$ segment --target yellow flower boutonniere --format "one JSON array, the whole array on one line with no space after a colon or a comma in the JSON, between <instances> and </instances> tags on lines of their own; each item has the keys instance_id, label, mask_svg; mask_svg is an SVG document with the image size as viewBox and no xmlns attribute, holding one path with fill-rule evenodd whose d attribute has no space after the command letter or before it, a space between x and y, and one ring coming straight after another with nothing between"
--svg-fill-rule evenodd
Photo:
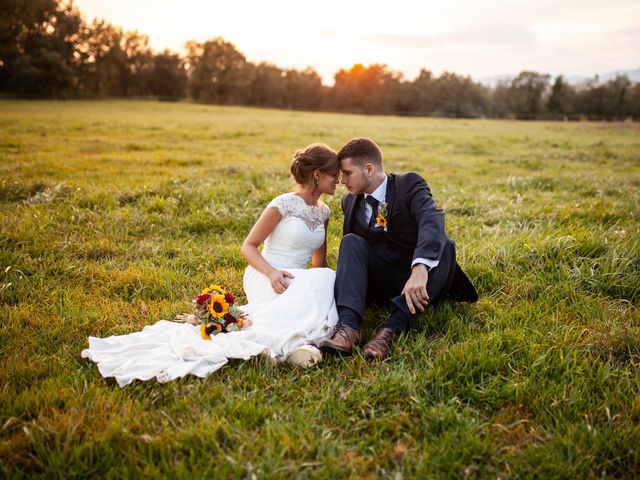
<instances>
[{"instance_id":1,"label":"yellow flower boutonniere","mask_svg":"<svg viewBox=\"0 0 640 480\"><path fill-rule=\"evenodd\" d=\"M387 220L388 212L388 204L385 202L381 202L378 206L378 210L376 218L376 222L375 227L382 228L386 233L388 225L388 218Z\"/></svg>"}]
</instances>

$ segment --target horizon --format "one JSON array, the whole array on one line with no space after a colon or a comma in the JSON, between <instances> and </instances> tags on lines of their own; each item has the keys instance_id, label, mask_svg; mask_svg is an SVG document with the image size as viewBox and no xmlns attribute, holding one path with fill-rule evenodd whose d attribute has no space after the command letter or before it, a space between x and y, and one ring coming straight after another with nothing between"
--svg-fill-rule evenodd
<instances>
[{"instance_id":1,"label":"horizon","mask_svg":"<svg viewBox=\"0 0 640 480\"><path fill-rule=\"evenodd\" d=\"M558 6L549 0L531 6L525 2L462 0L454 4L444 5L398 0L391 11L371 5L361 9L357 2L346 4L331 0L311 18L303 6L288 0L278 0L267 5L243 1L230 5L217 6L192 0L183 0L179 5L182 15L175 14L177 2L169 0L140 0L132 4L123 0L76 0L74 4L88 21L98 18L129 31L135 30L148 37L150 47L157 51L167 49L184 54L184 44L190 40L202 42L219 36L230 42L253 63L268 62L283 68L303 69L310 66L317 71L326 85L333 86L335 73L358 64L386 64L390 70L401 72L408 81L414 79L423 68L437 75L447 71L471 77L480 83L494 77L515 76L524 69L557 76L591 78L616 72L631 71L640 68L640 55L633 46L640 43L640 3L627 0L617 0L605 6L594 0L583 1L569 0Z\"/></svg>"}]
</instances>

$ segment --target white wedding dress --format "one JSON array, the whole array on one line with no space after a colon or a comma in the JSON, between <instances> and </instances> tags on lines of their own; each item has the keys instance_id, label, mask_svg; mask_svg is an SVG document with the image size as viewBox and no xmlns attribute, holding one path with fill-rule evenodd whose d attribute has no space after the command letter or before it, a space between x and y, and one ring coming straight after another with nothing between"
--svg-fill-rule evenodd
<instances>
[{"instance_id":1,"label":"white wedding dress","mask_svg":"<svg viewBox=\"0 0 640 480\"><path fill-rule=\"evenodd\" d=\"M327 268L307 268L313 251L321 246L325 239L325 222L331 213L326 205L308 206L300 196L289 192L273 199L268 206L279 209L282 219L265 242L261 255L274 267L290 272L293 276L285 293L276 294L271 287L269 280L250 266L246 268L243 284L248 303L239 308L249 316L252 324L245 330L212 336L211 341L202 339L198 326L162 320L135 333L104 338L89 337L89 348L82 351L82 357L95 361L103 377L115 377L121 388L136 379L147 380L154 378L163 383L188 374L204 377L225 365L229 359L246 359L264 353L279 361L284 361L296 348L310 344L316 344L330 333L338 320L334 297L335 272Z\"/></svg>"}]
</instances>

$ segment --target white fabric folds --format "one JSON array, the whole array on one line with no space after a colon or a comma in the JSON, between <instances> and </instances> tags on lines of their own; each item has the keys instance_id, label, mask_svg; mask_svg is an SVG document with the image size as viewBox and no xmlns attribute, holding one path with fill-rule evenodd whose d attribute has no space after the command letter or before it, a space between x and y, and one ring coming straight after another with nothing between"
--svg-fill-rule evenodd
<instances>
[{"instance_id":1,"label":"white fabric folds","mask_svg":"<svg viewBox=\"0 0 640 480\"><path fill-rule=\"evenodd\" d=\"M327 206L315 207L307 206L298 195L286 194L277 197L268 206L279 209L283 218L266 242L262 255L274 266L294 274L286 291L279 295L274 292L267 278L250 266L246 269L243 282L248 304L240 307L250 318L252 325L245 330L213 336L211 341L202 339L198 326L162 320L135 333L104 338L89 337L89 348L82 351L81 356L95 361L102 376L115 378L118 384L123 387L135 380L155 380L165 382L190 374L204 377L225 365L229 359L247 359L263 353L281 362L297 347L311 343L316 344L330 333L338 320L334 297L335 272L327 268L306 269L313 252L323 244L325 235L324 224L329 214Z\"/></svg>"}]
</instances>

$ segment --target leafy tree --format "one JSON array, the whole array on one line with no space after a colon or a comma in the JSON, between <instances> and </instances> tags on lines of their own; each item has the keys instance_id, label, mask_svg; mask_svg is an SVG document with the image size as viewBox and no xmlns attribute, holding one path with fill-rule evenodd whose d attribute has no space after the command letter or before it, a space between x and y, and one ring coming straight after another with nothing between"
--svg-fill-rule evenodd
<instances>
[{"instance_id":1,"label":"leafy tree","mask_svg":"<svg viewBox=\"0 0 640 480\"><path fill-rule=\"evenodd\" d=\"M629 95L632 84L627 76L623 75L619 75L615 78L605 83L604 88L604 116L611 117L623 118L630 114L631 107L629 103Z\"/></svg>"},{"instance_id":2,"label":"leafy tree","mask_svg":"<svg viewBox=\"0 0 640 480\"><path fill-rule=\"evenodd\" d=\"M392 112L396 95L402 80L402 75L388 70L386 65L380 64L374 64L366 67L361 64L356 64L348 71L341 69L335 74L335 83L332 93L334 107L341 109L369 112Z\"/></svg>"},{"instance_id":3,"label":"leafy tree","mask_svg":"<svg viewBox=\"0 0 640 480\"><path fill-rule=\"evenodd\" d=\"M640 119L640 83L634 83L629 90L629 93L627 97L628 107L628 115L632 117L637 120Z\"/></svg>"},{"instance_id":4,"label":"leafy tree","mask_svg":"<svg viewBox=\"0 0 640 480\"><path fill-rule=\"evenodd\" d=\"M175 99L182 98L186 95L187 79L188 81L184 60L177 54L166 50L161 53L153 56L153 67L150 73L149 86L152 94L163 99Z\"/></svg>"},{"instance_id":5,"label":"leafy tree","mask_svg":"<svg viewBox=\"0 0 640 480\"><path fill-rule=\"evenodd\" d=\"M248 64L243 54L237 50L234 45L219 37L201 44L193 41L187 43L188 58L190 75L190 93L193 99L209 103L229 103L240 104L246 102L250 96L251 77L253 70Z\"/></svg>"},{"instance_id":6,"label":"leafy tree","mask_svg":"<svg viewBox=\"0 0 640 480\"><path fill-rule=\"evenodd\" d=\"M489 98L485 88L480 85L473 82L470 77L465 77L449 72L445 72L438 78L432 82L432 96L434 101L433 108L433 112L443 115L459 117L477 117L485 115L489 110Z\"/></svg>"},{"instance_id":7,"label":"leafy tree","mask_svg":"<svg viewBox=\"0 0 640 480\"><path fill-rule=\"evenodd\" d=\"M70 4L62 7L56 0L0 0L0 9L3 13L0 22L0 88L17 93L35 95L64 95L72 88L75 80L75 62L74 58L76 37L81 23L80 13Z\"/></svg>"},{"instance_id":8,"label":"leafy tree","mask_svg":"<svg viewBox=\"0 0 640 480\"><path fill-rule=\"evenodd\" d=\"M292 69L285 72L283 77L285 90L285 105L287 108L310 109L315 109L322 105L325 96L325 92L320 75L313 69L309 67L301 71Z\"/></svg>"},{"instance_id":9,"label":"leafy tree","mask_svg":"<svg viewBox=\"0 0 640 480\"><path fill-rule=\"evenodd\" d=\"M269 63L263 62L255 66L250 87L250 95L248 100L250 104L259 106L282 107L285 105L286 88L285 83L285 72L278 67Z\"/></svg>"},{"instance_id":10,"label":"leafy tree","mask_svg":"<svg viewBox=\"0 0 640 480\"><path fill-rule=\"evenodd\" d=\"M502 81L495 86L491 95L491 111L493 116L500 118L511 116L510 101L510 83Z\"/></svg>"},{"instance_id":11,"label":"leafy tree","mask_svg":"<svg viewBox=\"0 0 640 480\"><path fill-rule=\"evenodd\" d=\"M419 75L410 86L410 92L407 94L413 104L412 110L417 113L464 117L477 117L486 115L490 113L490 100L488 90L479 84L473 82L471 78L448 72L444 72L440 77L435 77L430 71L422 69Z\"/></svg>"},{"instance_id":12,"label":"leafy tree","mask_svg":"<svg viewBox=\"0 0 640 480\"><path fill-rule=\"evenodd\" d=\"M125 59L125 66L123 74L122 91L122 96L146 96L152 93L149 84L152 73L155 67L154 56L148 44L149 40L147 36L134 31L124 33L121 42L121 46Z\"/></svg>"},{"instance_id":13,"label":"leafy tree","mask_svg":"<svg viewBox=\"0 0 640 480\"><path fill-rule=\"evenodd\" d=\"M511 113L520 114L531 114L535 115L544 112L544 106L543 95L548 87L550 75L529 71L523 71L517 77L512 80L509 91L509 105Z\"/></svg>"},{"instance_id":14,"label":"leafy tree","mask_svg":"<svg viewBox=\"0 0 640 480\"><path fill-rule=\"evenodd\" d=\"M556 78L552 87L551 88L551 92L547 104L547 108L550 112L558 114L566 114L574 112L575 98L575 89L565 82L563 76L561 75Z\"/></svg>"},{"instance_id":15,"label":"leafy tree","mask_svg":"<svg viewBox=\"0 0 640 480\"><path fill-rule=\"evenodd\" d=\"M120 30L103 20L95 20L90 24L84 24L80 32L78 46L79 53L80 75L78 87L78 92L89 94L107 95L112 92L114 83L118 83L118 78L123 68L117 66L122 63L122 52L119 46L121 35Z\"/></svg>"},{"instance_id":16,"label":"leafy tree","mask_svg":"<svg viewBox=\"0 0 640 480\"><path fill-rule=\"evenodd\" d=\"M627 76L617 76L616 78L603 84L599 83L597 77L591 81L587 82L580 87L578 91L576 101L579 111L584 114L607 118L623 118L632 114L634 107L632 101L633 86Z\"/></svg>"},{"instance_id":17,"label":"leafy tree","mask_svg":"<svg viewBox=\"0 0 640 480\"><path fill-rule=\"evenodd\" d=\"M15 62L24 52L24 45L26 37L39 25L43 23L50 17L51 13L56 11L57 0L32 0L28 1L18 0L0 0L0 45L0 87L6 89L13 72Z\"/></svg>"},{"instance_id":18,"label":"leafy tree","mask_svg":"<svg viewBox=\"0 0 640 480\"><path fill-rule=\"evenodd\" d=\"M79 91L100 95L127 96L142 96L151 94L149 83L154 66L153 54L148 45L148 37L135 32L124 32L120 29L104 21L95 20L89 25L84 25L79 36L78 47L80 59L80 72Z\"/></svg>"},{"instance_id":19,"label":"leafy tree","mask_svg":"<svg viewBox=\"0 0 640 480\"><path fill-rule=\"evenodd\" d=\"M430 113L435 111L436 107L435 89L434 87L435 79L431 71L422 68L419 74L412 84L413 90L412 94L413 102L413 110L418 113Z\"/></svg>"}]
</instances>

